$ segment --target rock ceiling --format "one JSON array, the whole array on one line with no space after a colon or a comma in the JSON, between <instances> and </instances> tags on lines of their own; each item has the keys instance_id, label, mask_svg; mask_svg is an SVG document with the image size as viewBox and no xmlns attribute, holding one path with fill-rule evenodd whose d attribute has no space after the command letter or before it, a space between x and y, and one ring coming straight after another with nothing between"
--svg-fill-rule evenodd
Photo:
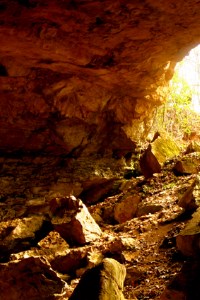
<instances>
[{"instance_id":1,"label":"rock ceiling","mask_svg":"<svg viewBox=\"0 0 200 300\"><path fill-rule=\"evenodd\" d=\"M1 42L0 53L0 150L5 152L20 151L42 152L58 154L63 153L76 156L83 155L88 155L92 153L124 155L134 146L134 141L146 133L153 110L162 100L162 88L171 77L175 63L183 58L191 48L195 47L200 42L200 1L194 0L165 1L161 0L123 0L119 1L103 0L92 1L88 0L12 0L6 1L0 0L0 38Z\"/></svg>"}]
</instances>

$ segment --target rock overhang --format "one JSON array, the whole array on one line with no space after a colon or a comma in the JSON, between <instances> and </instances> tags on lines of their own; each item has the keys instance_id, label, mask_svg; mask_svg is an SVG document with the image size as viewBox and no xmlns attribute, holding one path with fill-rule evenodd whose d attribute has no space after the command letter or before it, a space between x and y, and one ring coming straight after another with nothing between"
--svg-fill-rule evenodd
<instances>
[{"instance_id":1,"label":"rock overhang","mask_svg":"<svg viewBox=\"0 0 200 300\"><path fill-rule=\"evenodd\" d=\"M164 100L162 96L162 88L172 76L175 64L184 57L191 48L198 44L200 24L199 19L198 1L171 1L166 2L161 0L132 1L74 1L41 1L37 0L17 1L2 1L0 7L1 21L0 36L1 40L0 59L0 106L1 110L0 121L0 150L7 152L17 151L34 152L44 152L58 154L65 153L76 157L93 153L112 155L119 157L125 155L133 149L135 141L145 136L151 123L154 109Z\"/></svg>"}]
</instances>

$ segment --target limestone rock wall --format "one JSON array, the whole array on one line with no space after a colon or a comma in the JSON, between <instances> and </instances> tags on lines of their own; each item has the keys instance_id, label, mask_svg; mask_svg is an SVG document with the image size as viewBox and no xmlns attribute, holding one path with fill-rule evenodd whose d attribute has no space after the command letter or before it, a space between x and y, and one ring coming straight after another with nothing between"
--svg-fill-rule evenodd
<instances>
[{"instance_id":1,"label":"limestone rock wall","mask_svg":"<svg viewBox=\"0 0 200 300\"><path fill-rule=\"evenodd\" d=\"M171 77L176 62L182 59L185 54L200 41L200 1L192 0L167 1L161 0L126 0L116 1L108 0L104 1L76 0L67 1L51 0L1 0L0 5L0 112L0 150L4 152L21 151L36 152L40 151L57 154L65 153L77 157L81 155L88 155L94 152L101 154L123 156L134 147L134 142L139 138L144 137L148 130L155 107L163 101L162 88Z\"/></svg>"}]
</instances>

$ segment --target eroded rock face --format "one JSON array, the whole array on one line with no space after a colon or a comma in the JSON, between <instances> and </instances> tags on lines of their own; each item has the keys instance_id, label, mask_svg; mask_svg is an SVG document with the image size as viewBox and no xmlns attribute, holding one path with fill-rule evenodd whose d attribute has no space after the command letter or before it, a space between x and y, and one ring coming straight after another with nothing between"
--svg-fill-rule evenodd
<instances>
[{"instance_id":1,"label":"eroded rock face","mask_svg":"<svg viewBox=\"0 0 200 300\"><path fill-rule=\"evenodd\" d=\"M101 154L110 154L120 158L134 148L134 141L147 133L153 110L162 100L162 87L171 77L175 62L182 59L187 52L199 42L200 16L198 1L159 1L155 0L137 1L83 1L77 0L64 2L56 0L44 1L39 0L19 1L9 1L3 0L0 7L1 11L1 20L0 37L1 41L0 58L0 108L1 112L0 121L0 150L7 151L41 151L58 154L65 153L74 156L96 152Z\"/></svg>"}]
</instances>

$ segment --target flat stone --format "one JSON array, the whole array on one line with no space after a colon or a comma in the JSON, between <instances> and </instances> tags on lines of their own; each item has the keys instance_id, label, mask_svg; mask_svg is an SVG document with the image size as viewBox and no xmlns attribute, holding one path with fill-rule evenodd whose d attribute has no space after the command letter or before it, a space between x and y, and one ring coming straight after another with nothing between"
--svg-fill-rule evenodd
<instances>
[{"instance_id":1,"label":"flat stone","mask_svg":"<svg viewBox=\"0 0 200 300\"><path fill-rule=\"evenodd\" d=\"M125 250L130 250L135 251L139 248L139 244L137 240L133 238L129 237L125 237L121 238L122 245L124 246Z\"/></svg>"},{"instance_id":2,"label":"flat stone","mask_svg":"<svg viewBox=\"0 0 200 300\"><path fill-rule=\"evenodd\" d=\"M75 273L76 270L84 266L86 267L86 258L89 250L88 247L81 247L74 249L70 249L66 254L58 255L55 256L54 259L51 260L51 265L53 269L61 273L66 274L66 273L71 274Z\"/></svg>"},{"instance_id":3,"label":"flat stone","mask_svg":"<svg viewBox=\"0 0 200 300\"><path fill-rule=\"evenodd\" d=\"M122 182L117 181L115 178L107 180L105 179L99 178L99 180L94 180L94 183L87 184L87 182L84 183L84 186L87 186L80 195L80 197L83 201L84 203L89 204L93 204L99 201L104 198L105 198L105 196L109 194L109 192L116 190L119 185L120 187L120 183Z\"/></svg>"}]
</instances>

